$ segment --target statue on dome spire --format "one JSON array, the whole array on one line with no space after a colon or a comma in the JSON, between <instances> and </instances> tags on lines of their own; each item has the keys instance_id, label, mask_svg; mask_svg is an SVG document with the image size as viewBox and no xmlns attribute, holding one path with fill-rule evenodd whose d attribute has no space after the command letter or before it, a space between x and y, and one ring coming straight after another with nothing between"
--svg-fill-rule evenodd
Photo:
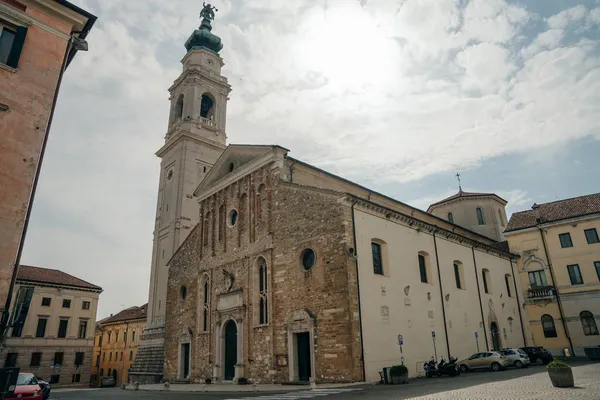
<instances>
[{"instance_id":1,"label":"statue on dome spire","mask_svg":"<svg viewBox=\"0 0 600 400\"><path fill-rule=\"evenodd\" d=\"M215 16L215 11L219 12L218 11L218 9L210 4L205 4L207 3L203 2L203 8L200 13L200 18L208 20L209 22L214 20Z\"/></svg>"},{"instance_id":2,"label":"statue on dome spire","mask_svg":"<svg viewBox=\"0 0 600 400\"><path fill-rule=\"evenodd\" d=\"M203 48L212 51L217 54L221 50L223 46L219 37L211 33L212 29L211 23L215 17L215 12L219 10L210 4L203 3L203 7L200 13L201 23L199 29L195 30L185 43L186 51Z\"/></svg>"}]
</instances>

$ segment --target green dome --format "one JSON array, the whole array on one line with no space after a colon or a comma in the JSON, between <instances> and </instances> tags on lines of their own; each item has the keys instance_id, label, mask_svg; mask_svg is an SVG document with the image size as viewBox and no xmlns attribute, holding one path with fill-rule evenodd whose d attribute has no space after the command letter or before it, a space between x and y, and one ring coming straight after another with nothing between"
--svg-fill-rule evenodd
<instances>
[{"instance_id":1,"label":"green dome","mask_svg":"<svg viewBox=\"0 0 600 400\"><path fill-rule=\"evenodd\" d=\"M221 42L221 38L215 35L211 32L212 28L209 19L203 19L199 29L195 30L187 40L185 46L188 52L194 49L207 49L217 54L223 48L223 44Z\"/></svg>"}]
</instances>

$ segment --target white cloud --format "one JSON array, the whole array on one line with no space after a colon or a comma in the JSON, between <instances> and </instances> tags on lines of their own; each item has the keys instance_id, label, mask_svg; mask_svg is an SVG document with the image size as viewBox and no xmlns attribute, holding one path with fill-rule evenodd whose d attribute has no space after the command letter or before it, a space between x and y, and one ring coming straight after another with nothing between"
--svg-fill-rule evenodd
<instances>
[{"instance_id":1,"label":"white cloud","mask_svg":"<svg viewBox=\"0 0 600 400\"><path fill-rule=\"evenodd\" d=\"M582 21L584 7L574 7L548 19L548 29L531 38L526 25L536 17L525 8L498 0L459 2L431 0L369 1L362 7L356 0L323 1L223 0L212 31L223 39L224 72L233 88L228 106L228 136L232 143L278 143L292 149L292 155L360 182L405 182L448 171L466 171L493 157L518 152L526 157L528 150L600 133L600 63L597 40L585 36L565 44L563 38ZM128 306L146 301L159 160L153 155L162 143L168 119L168 88L179 74L184 41L198 25L198 1L125 0L87 0L84 4L100 17L89 38L90 52L78 54L65 77L44 169L34 220L25 255L30 262L60 268L103 285L106 289L101 306L101 315L117 311L125 296ZM38 209L64 217L50 225ZM120 281L135 282L138 287L124 295ZM512 192L516 204L527 195ZM586 19L594 19L598 13L592 11Z\"/></svg>"}]
</instances>

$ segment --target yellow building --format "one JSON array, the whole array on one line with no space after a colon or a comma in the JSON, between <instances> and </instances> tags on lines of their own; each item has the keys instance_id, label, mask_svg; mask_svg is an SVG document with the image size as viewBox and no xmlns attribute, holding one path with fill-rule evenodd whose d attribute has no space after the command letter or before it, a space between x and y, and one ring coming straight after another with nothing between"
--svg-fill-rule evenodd
<instances>
[{"instance_id":1,"label":"yellow building","mask_svg":"<svg viewBox=\"0 0 600 400\"><path fill-rule=\"evenodd\" d=\"M600 193L536 205L530 210L514 213L511 217L504 234L508 241L511 252L521 256L517 263L525 302L526 313L529 320L529 336L535 345L544 347L556 355L570 354L584 357L586 347L597 347L600 343L598 324L600 317Z\"/></svg>"},{"instance_id":2,"label":"yellow building","mask_svg":"<svg viewBox=\"0 0 600 400\"><path fill-rule=\"evenodd\" d=\"M94 358L93 373L100 376L114 376L117 385L128 381L129 377L128 371L136 356L140 336L142 331L146 327L147 311L147 304L140 307L136 306L124 310L103 320L97 322L95 333L94 350Z\"/></svg>"}]
</instances>

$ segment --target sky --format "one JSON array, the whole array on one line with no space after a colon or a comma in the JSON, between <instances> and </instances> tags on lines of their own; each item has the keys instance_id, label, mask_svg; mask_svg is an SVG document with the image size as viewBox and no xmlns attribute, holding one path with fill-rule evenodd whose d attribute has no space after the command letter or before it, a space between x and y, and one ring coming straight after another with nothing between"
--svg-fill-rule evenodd
<instances>
[{"instance_id":1,"label":"sky","mask_svg":"<svg viewBox=\"0 0 600 400\"><path fill-rule=\"evenodd\" d=\"M422 209L457 191L456 173L460 171L463 190L494 192L508 200L507 214L541 203L600 191L600 1L520 0L213 0L218 9L212 31L223 39L224 74L233 88L227 108L228 143L277 144L290 149L290 155ZM29 228L22 263L62 270L103 287L97 319L147 301L160 160L154 154L164 142L169 111L168 88L180 74L185 40L199 26L202 3L197 0L71 0L99 17L88 38L89 51L78 53L63 80Z\"/></svg>"}]
</instances>

